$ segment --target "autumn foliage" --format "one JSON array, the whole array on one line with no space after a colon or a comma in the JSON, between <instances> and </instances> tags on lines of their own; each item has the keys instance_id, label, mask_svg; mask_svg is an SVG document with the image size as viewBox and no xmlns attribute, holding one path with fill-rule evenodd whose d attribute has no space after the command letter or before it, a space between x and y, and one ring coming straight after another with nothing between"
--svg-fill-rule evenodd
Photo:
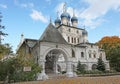
<instances>
[{"instance_id":1,"label":"autumn foliage","mask_svg":"<svg viewBox=\"0 0 120 84\"><path fill-rule=\"evenodd\" d=\"M110 36L112 37L108 36L103 37L98 43L97 41L97 43L99 47L105 49L109 49L117 47L120 47L120 38L117 36Z\"/></svg>"},{"instance_id":2,"label":"autumn foliage","mask_svg":"<svg viewBox=\"0 0 120 84\"><path fill-rule=\"evenodd\" d=\"M111 36L108 36L104 37L99 41L96 43L99 47L105 50L106 56L110 63L111 68L117 71L120 71L120 38L117 36L113 36L109 37Z\"/></svg>"}]
</instances>

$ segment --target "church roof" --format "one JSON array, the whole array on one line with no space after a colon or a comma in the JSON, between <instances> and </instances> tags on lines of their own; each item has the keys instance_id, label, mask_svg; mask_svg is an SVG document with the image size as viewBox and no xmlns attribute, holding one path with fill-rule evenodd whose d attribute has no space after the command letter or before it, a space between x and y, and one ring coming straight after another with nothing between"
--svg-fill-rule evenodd
<instances>
[{"instance_id":1,"label":"church roof","mask_svg":"<svg viewBox=\"0 0 120 84\"><path fill-rule=\"evenodd\" d=\"M40 41L51 42L64 44L68 44L65 40L60 33L55 27L55 25L54 27L52 23L50 23L47 27L46 29L42 35L40 39Z\"/></svg>"}]
</instances>

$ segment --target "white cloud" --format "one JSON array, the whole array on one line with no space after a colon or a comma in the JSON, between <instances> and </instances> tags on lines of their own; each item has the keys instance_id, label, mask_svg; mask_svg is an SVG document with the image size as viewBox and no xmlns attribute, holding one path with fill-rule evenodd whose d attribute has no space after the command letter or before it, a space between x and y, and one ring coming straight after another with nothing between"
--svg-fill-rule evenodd
<instances>
[{"instance_id":1,"label":"white cloud","mask_svg":"<svg viewBox=\"0 0 120 84\"><path fill-rule=\"evenodd\" d=\"M59 14L62 14L63 12L63 7L65 3L61 3L57 5L55 9L55 12L59 12ZM69 16L73 16L73 8L69 6L68 8L67 6L67 12L71 15ZM80 10L74 9L75 15L78 17L81 11L82 10L78 9Z\"/></svg>"},{"instance_id":2,"label":"white cloud","mask_svg":"<svg viewBox=\"0 0 120 84\"><path fill-rule=\"evenodd\" d=\"M26 3L21 3L17 0L14 0L14 4L17 6L25 8L33 8L34 7L34 3L30 2Z\"/></svg>"},{"instance_id":3,"label":"white cloud","mask_svg":"<svg viewBox=\"0 0 120 84\"><path fill-rule=\"evenodd\" d=\"M6 9L7 7L8 6L4 4L0 4L0 7Z\"/></svg>"},{"instance_id":4,"label":"white cloud","mask_svg":"<svg viewBox=\"0 0 120 84\"><path fill-rule=\"evenodd\" d=\"M120 0L108 0L110 1L104 0L86 0L86 2L90 5L86 10L85 9L81 15L81 18L91 19L95 19L101 16L106 14L110 9L114 9L117 10L120 5Z\"/></svg>"},{"instance_id":5,"label":"white cloud","mask_svg":"<svg viewBox=\"0 0 120 84\"><path fill-rule=\"evenodd\" d=\"M35 10L32 10L32 13L30 15L33 20L37 20L38 21L39 20L45 23L49 22L48 21L46 17L39 11Z\"/></svg>"},{"instance_id":6,"label":"white cloud","mask_svg":"<svg viewBox=\"0 0 120 84\"><path fill-rule=\"evenodd\" d=\"M74 10L76 16L80 19L82 19L82 21L80 23L83 25L85 25L90 28L93 29L95 28L107 20L103 19L103 15L104 17L108 12L109 11L111 10L120 11L120 0L108 0L110 1L106 0L83 0L83 2L86 2L84 3L88 4L87 8L79 8L78 6L78 8ZM56 13L58 10L60 15L63 11L63 7L64 3L61 3L57 5L55 9ZM67 11L72 17L73 13L73 8L71 7L67 7Z\"/></svg>"},{"instance_id":7,"label":"white cloud","mask_svg":"<svg viewBox=\"0 0 120 84\"><path fill-rule=\"evenodd\" d=\"M86 26L92 28L90 29L95 29L96 27L105 21L104 19L100 18L99 19L91 20L87 19L82 22L82 24Z\"/></svg>"},{"instance_id":8,"label":"white cloud","mask_svg":"<svg viewBox=\"0 0 120 84\"><path fill-rule=\"evenodd\" d=\"M94 28L99 25L103 22L106 21L102 19L102 17L103 15L104 17L105 13L106 15L109 10L113 10L120 11L120 0L108 0L110 1L106 0L85 0L85 2L89 4L89 7L84 10L79 16L79 17L84 19L83 25L84 24L90 27ZM94 25L92 25L93 22Z\"/></svg>"},{"instance_id":9,"label":"white cloud","mask_svg":"<svg viewBox=\"0 0 120 84\"><path fill-rule=\"evenodd\" d=\"M34 6L34 4L32 3L24 3L20 4L21 7L26 8L33 8Z\"/></svg>"},{"instance_id":10,"label":"white cloud","mask_svg":"<svg viewBox=\"0 0 120 84\"><path fill-rule=\"evenodd\" d=\"M60 15L63 11L63 9L64 3L61 3L57 5L55 9L55 12L59 12Z\"/></svg>"}]
</instances>

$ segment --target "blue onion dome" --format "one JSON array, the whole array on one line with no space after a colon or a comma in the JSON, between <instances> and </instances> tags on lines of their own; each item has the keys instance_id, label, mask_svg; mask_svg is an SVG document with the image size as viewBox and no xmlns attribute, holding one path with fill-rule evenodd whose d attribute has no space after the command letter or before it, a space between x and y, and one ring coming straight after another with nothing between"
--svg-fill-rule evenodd
<instances>
[{"instance_id":1,"label":"blue onion dome","mask_svg":"<svg viewBox=\"0 0 120 84\"><path fill-rule=\"evenodd\" d=\"M70 14L66 12L63 12L61 15L61 20L64 16L65 17L70 20Z\"/></svg>"},{"instance_id":2,"label":"blue onion dome","mask_svg":"<svg viewBox=\"0 0 120 84\"><path fill-rule=\"evenodd\" d=\"M75 16L74 15L71 19L71 22L76 21L78 21L77 17Z\"/></svg>"},{"instance_id":3,"label":"blue onion dome","mask_svg":"<svg viewBox=\"0 0 120 84\"><path fill-rule=\"evenodd\" d=\"M88 35L87 31L85 29L82 31L82 35Z\"/></svg>"},{"instance_id":4,"label":"blue onion dome","mask_svg":"<svg viewBox=\"0 0 120 84\"><path fill-rule=\"evenodd\" d=\"M61 24L61 21L58 17L55 21L55 23L57 23Z\"/></svg>"}]
</instances>

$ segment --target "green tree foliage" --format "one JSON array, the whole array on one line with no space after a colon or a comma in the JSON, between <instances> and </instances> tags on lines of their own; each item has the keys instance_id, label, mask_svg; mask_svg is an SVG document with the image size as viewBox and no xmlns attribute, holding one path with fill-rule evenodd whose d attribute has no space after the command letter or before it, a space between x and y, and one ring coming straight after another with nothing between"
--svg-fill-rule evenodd
<instances>
[{"instance_id":1,"label":"green tree foliage","mask_svg":"<svg viewBox=\"0 0 120 84\"><path fill-rule=\"evenodd\" d=\"M2 44L4 45L0 45L0 61L3 57L4 58L5 55L10 55L8 54L12 53L12 47L8 44Z\"/></svg>"},{"instance_id":2,"label":"green tree foliage","mask_svg":"<svg viewBox=\"0 0 120 84\"><path fill-rule=\"evenodd\" d=\"M113 69L120 72L120 47L116 47L116 48L111 49L108 57L110 61L110 65L112 68Z\"/></svg>"},{"instance_id":3,"label":"green tree foliage","mask_svg":"<svg viewBox=\"0 0 120 84\"><path fill-rule=\"evenodd\" d=\"M16 57L3 60L4 61L0 61L0 80L4 80L3 81L7 78L5 77L8 77L9 81L12 80L16 81L14 82L22 81L26 81L35 80L36 78L37 73L40 73L41 71L41 67L35 62L33 57L29 56L31 54L27 54L26 57L24 52L23 51L25 50L21 51L17 54L17 55ZM24 67L31 67L31 71L24 71Z\"/></svg>"},{"instance_id":4,"label":"green tree foliage","mask_svg":"<svg viewBox=\"0 0 120 84\"><path fill-rule=\"evenodd\" d=\"M4 28L6 27L1 24L2 20L2 16L0 11L0 61L4 56L5 55L9 55L7 54L11 53L11 48L9 44L2 44L2 43L3 38L1 38L5 36L9 34L4 33L3 29L6 29Z\"/></svg>"},{"instance_id":5,"label":"green tree foliage","mask_svg":"<svg viewBox=\"0 0 120 84\"><path fill-rule=\"evenodd\" d=\"M22 64L17 63L19 64L19 67L16 67L15 71L11 79L15 80L16 82L19 81L26 81L35 80L36 78L37 73L41 71L41 67L38 67L40 66L33 61L30 61L29 65L25 66ZM26 67L31 67L31 71L24 71L23 68ZM17 66L16 64L15 66Z\"/></svg>"},{"instance_id":6,"label":"green tree foliage","mask_svg":"<svg viewBox=\"0 0 120 84\"><path fill-rule=\"evenodd\" d=\"M85 69L84 65L82 65L80 61L78 61L77 68L77 72L79 73L83 73Z\"/></svg>"},{"instance_id":7,"label":"green tree foliage","mask_svg":"<svg viewBox=\"0 0 120 84\"><path fill-rule=\"evenodd\" d=\"M99 59L98 57L97 69L100 71L105 71L105 65L101 57Z\"/></svg>"},{"instance_id":8,"label":"green tree foliage","mask_svg":"<svg viewBox=\"0 0 120 84\"><path fill-rule=\"evenodd\" d=\"M120 63L120 38L117 36L113 36L109 37L111 36L107 36L105 37L104 37L98 42L97 43L99 47L104 49L106 53L107 58L110 62L110 66L112 70L113 69L117 71L120 71L119 66L120 68L119 64L120 65L119 61Z\"/></svg>"},{"instance_id":9,"label":"green tree foliage","mask_svg":"<svg viewBox=\"0 0 120 84\"><path fill-rule=\"evenodd\" d=\"M9 79L8 77L9 80L14 80L15 82L20 81L26 81L35 80L36 78L36 74L41 71L41 67L32 60L29 60L29 65L26 65L25 67L25 65L21 63L18 57L14 58L10 58L3 61L0 61L0 80L4 81L8 75ZM28 66L29 67L31 67L31 71L23 71L23 68Z\"/></svg>"},{"instance_id":10,"label":"green tree foliage","mask_svg":"<svg viewBox=\"0 0 120 84\"><path fill-rule=\"evenodd\" d=\"M0 61L0 80L5 80L6 77L12 75L14 72L15 68L13 66L15 62L14 63L15 59L11 58L9 59L7 59L3 61Z\"/></svg>"}]
</instances>

